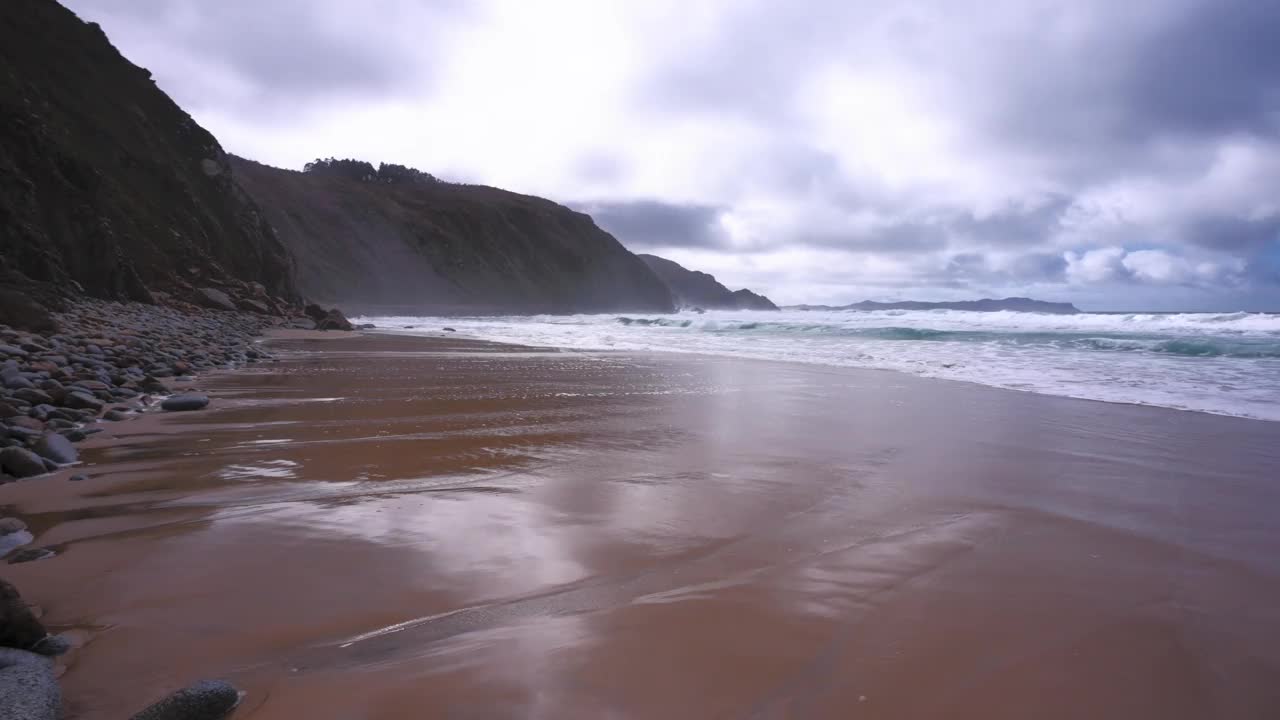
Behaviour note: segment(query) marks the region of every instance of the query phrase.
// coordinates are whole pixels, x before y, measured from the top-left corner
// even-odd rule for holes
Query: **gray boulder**
[[[10,648],[0,648],[0,717],[4,720],[58,720],[61,708],[61,693],[54,674],[52,661],[40,655],[22,650]]]
[[[208,396],[200,393],[184,393],[166,398],[161,404],[161,408],[166,411],[192,411],[202,409],[209,405],[209,400]]]
[[[216,680],[204,680],[178,691],[132,716],[131,720],[219,720],[227,716],[238,704],[241,696],[235,687],[224,681]]]
[[[12,584],[0,579],[0,647],[8,647],[27,649],[37,644],[48,634],[45,628],[35,616]]]
[[[32,449],[43,457],[63,465],[78,462],[78,453],[68,438],[58,433],[46,433],[37,440]]]
[[[0,470],[17,478],[31,477],[43,474],[47,471],[39,455],[24,448],[14,447],[10,447],[0,450]]]
[[[233,311],[237,309],[235,304],[225,292],[209,287],[197,288],[197,298],[204,305],[216,309],[231,310]]]

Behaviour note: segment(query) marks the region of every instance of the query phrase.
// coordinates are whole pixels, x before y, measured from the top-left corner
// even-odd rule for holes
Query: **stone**
[[[68,438],[58,433],[47,433],[40,437],[32,447],[35,452],[43,457],[62,465],[78,462],[78,453]]]
[[[329,330],[352,331],[354,328],[344,315],[336,308],[329,311],[325,317],[317,322],[316,327],[319,330]]]
[[[226,293],[218,289],[207,287],[203,287],[196,290],[197,298],[201,304],[211,308],[232,311],[236,310],[236,305]]]
[[[42,432],[21,426],[14,425],[4,428],[9,437],[25,442],[29,442],[41,436]]]
[[[40,455],[24,448],[14,447],[0,449],[0,470],[5,472],[17,478],[23,478],[37,476],[45,473],[46,469]]]
[[[34,537],[31,532],[25,529],[15,531],[0,535],[0,558],[15,549],[29,544],[34,541]]]
[[[11,404],[7,402],[0,401],[0,419],[12,417],[20,415],[18,409]]]
[[[4,387],[8,389],[14,390],[30,388],[36,388],[35,384],[29,379],[21,375],[12,375],[4,379]]]
[[[87,475],[81,474],[77,474],[69,476],[69,481],[76,482],[80,482],[85,481],[89,479]]]
[[[43,547],[27,547],[11,553],[6,559],[9,564],[18,564],[36,561],[52,557],[57,554],[51,549]]]
[[[7,355],[13,357],[19,357],[26,358],[29,354],[27,351],[19,347],[7,344],[0,344],[0,355]]]
[[[31,387],[16,390],[13,394],[14,397],[24,400],[32,404],[51,404],[53,401],[50,395],[43,391]]]
[[[272,314],[271,309],[264,303],[259,300],[245,298],[237,301],[237,305],[241,310],[266,315]]]
[[[4,720],[57,720],[61,714],[61,692],[55,675],[52,661],[43,656],[18,649],[0,648],[0,702]]]
[[[0,536],[28,529],[27,526],[21,519],[13,517],[0,518]]]
[[[182,689],[132,716],[130,720],[219,720],[226,717],[240,702],[240,693],[229,683],[219,680],[204,680]]]
[[[27,649],[32,647],[48,634],[45,628],[32,612],[30,608],[20,595],[16,587],[0,578],[0,647]]]
[[[64,399],[63,404],[67,407],[74,409],[92,410],[96,413],[104,407],[105,403],[98,399],[84,392],[73,391],[68,393]]]
[[[5,422],[12,427],[20,427],[39,432],[44,430],[45,426],[44,422],[34,418],[22,416],[18,416],[10,419]]]
[[[111,409],[104,413],[102,417],[104,420],[116,422],[120,421],[127,420],[129,416],[127,413],[115,409]]]
[[[161,408],[166,411],[192,411],[202,409],[209,405],[209,400],[208,396],[200,393],[184,393],[166,398],[161,404]]]
[[[35,644],[31,649],[32,652],[49,657],[61,656],[69,651],[74,647],[74,643],[67,637],[63,635],[48,635]]]

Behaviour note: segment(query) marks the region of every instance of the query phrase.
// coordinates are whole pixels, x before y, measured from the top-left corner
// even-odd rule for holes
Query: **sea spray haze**
[[[1086,313],[1067,315],[1013,312],[919,311],[785,311],[777,312],[727,311],[669,315],[595,315],[469,318],[377,317],[362,319],[398,332],[429,334],[447,327],[484,339],[585,350],[672,351],[890,370],[1060,396],[1157,406],[1280,421],[1280,315],[1257,313],[1108,314]]]

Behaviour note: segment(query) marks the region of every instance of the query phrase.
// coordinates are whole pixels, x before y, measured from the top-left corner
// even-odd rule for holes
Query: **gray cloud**
[[[459,0],[421,0],[408,5],[395,2],[371,2],[366,5],[302,0],[217,0],[67,0],[67,4],[83,18],[100,23],[113,40],[146,50],[130,54],[133,61],[150,66],[159,83],[189,109],[235,107],[236,111],[271,116],[303,110],[299,105],[338,98],[354,99],[387,97],[426,80],[418,53],[432,41],[434,26],[425,20],[441,20],[460,11]],[[404,25],[417,26],[411,38]]]
[[[708,0],[695,11],[643,1],[611,7],[628,35],[598,46],[555,17],[557,6],[511,21],[481,0],[373,0],[369,3],[295,0],[67,0],[72,8],[103,24],[111,38],[192,112],[235,118],[239,138],[294,124],[301,113],[355,118],[349,129],[317,131],[318,142],[371,133],[368,118],[351,111],[383,100],[409,107],[388,121],[427,157],[379,157],[489,184],[508,167],[547,168],[547,185],[513,189],[565,198],[608,198],[575,204],[631,248],[687,250],[729,284],[788,282],[795,301],[803,300],[804,283],[831,294],[836,286],[899,288],[910,294],[1028,287],[1084,294],[1110,283],[1148,302],[1159,287],[1205,290],[1237,282],[1264,297],[1280,297],[1280,212],[1273,191],[1280,179],[1280,3],[1257,0],[922,0],[908,4],[886,0]],[[448,137],[412,142],[419,120],[440,114]],[[805,269],[768,267],[782,252],[807,253]],[[485,54],[453,57],[459,30]],[[619,73],[575,78],[573,71],[598,63]],[[432,80],[461,78],[490,60],[477,85]],[[464,89],[451,118],[443,86]],[[519,71],[548,56],[550,72]],[[306,143],[279,130],[277,146]],[[490,98],[521,98],[517,111]],[[439,151],[455,145],[482,159]],[[317,146],[312,157],[345,151]]]
[[[705,205],[681,205],[652,200],[633,200],[629,201],[601,202],[581,205],[576,208],[593,216],[598,225],[632,249],[645,249],[661,247],[704,248],[726,248],[727,238],[719,228],[718,221],[722,208]]]

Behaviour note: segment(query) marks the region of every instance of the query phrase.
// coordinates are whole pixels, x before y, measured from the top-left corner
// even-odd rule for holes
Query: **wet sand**
[[[82,449],[88,481],[72,483],[59,476],[0,487],[0,503],[21,514],[58,557],[3,569],[56,629],[79,628],[88,639],[63,676],[69,717],[118,719],[198,677],[225,677],[250,692],[234,718],[420,719],[424,718],[1280,718],[1280,424],[1047,397],[889,373],[689,356],[566,353],[444,339],[350,336],[276,341],[280,364],[200,380],[216,398],[210,410],[117,423]]]

